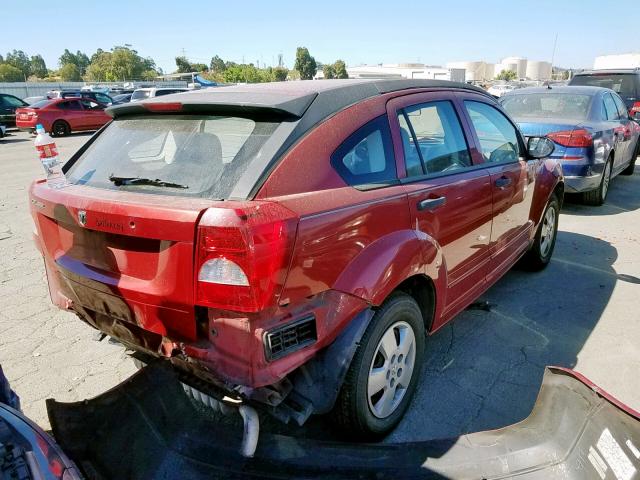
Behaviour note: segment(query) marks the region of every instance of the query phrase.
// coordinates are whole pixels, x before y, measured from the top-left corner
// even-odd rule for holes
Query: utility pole
[[[554,64],[556,49],[557,45],[558,33],[556,33],[554,43],[551,60],[552,74],[552,80],[553,78],[553,72]]]

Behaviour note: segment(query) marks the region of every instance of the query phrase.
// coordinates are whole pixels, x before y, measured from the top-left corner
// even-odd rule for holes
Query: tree
[[[335,73],[335,78],[342,79],[348,79],[349,77],[346,69],[346,65],[344,61],[342,60],[337,60],[333,65],[334,75]]]
[[[276,67],[274,68],[273,69],[273,81],[285,81],[289,72],[287,68],[281,67]]]
[[[68,64],[72,64],[77,65],[77,59],[75,55],[67,49],[65,49],[63,54],[59,57],[59,64],[61,67]]]
[[[90,64],[92,63],[99,58],[100,55],[104,53],[104,52],[105,51],[100,48],[98,48],[96,52],[91,56],[90,60]]]
[[[336,78],[335,73],[334,66],[330,64],[324,64],[322,68],[324,79],[331,79]]]
[[[2,55],[0,53],[0,64],[4,63],[4,59]]]
[[[78,50],[75,56],[76,60],[75,64],[78,68],[80,72],[81,75],[85,75],[87,69],[90,63],[90,60],[88,56],[82,52]]]
[[[309,80],[313,78],[317,71],[317,65],[315,60],[310,54],[306,47],[298,47],[296,53],[296,58],[294,67],[300,74],[301,79],[305,80]]]
[[[514,80],[517,78],[517,74],[515,71],[511,70],[502,70],[496,77],[497,80],[502,80],[509,81]]]
[[[200,63],[193,63],[189,65],[192,67],[191,68],[190,72],[206,72],[210,69],[209,68],[206,64]]]
[[[91,57],[91,62],[87,70],[87,79],[91,81],[112,81],[135,80],[157,76],[155,62],[150,58],[142,58],[135,50],[122,46],[114,46],[110,52],[99,50]]]
[[[188,73],[192,72],[191,65],[187,58],[183,56],[179,56],[175,58],[176,67],[177,66],[178,68],[177,73]]]
[[[22,71],[14,66],[7,63],[2,63],[0,66],[0,82],[20,82],[24,80],[24,75]]]
[[[41,55],[37,54],[39,55],[32,56],[30,62],[30,68],[31,74],[39,78],[44,78],[48,76],[48,71],[44,60]]]
[[[223,73],[226,69],[227,68],[224,61],[217,55],[213,57],[212,58],[210,64],[210,71],[216,74],[218,74]]]
[[[23,80],[30,75],[30,61],[27,55],[23,51],[14,49],[13,51],[7,54],[5,59],[5,63],[13,66],[21,71],[23,75]]]
[[[75,64],[71,63],[64,64],[59,70],[58,74],[63,81],[81,81],[82,79],[79,68]]]

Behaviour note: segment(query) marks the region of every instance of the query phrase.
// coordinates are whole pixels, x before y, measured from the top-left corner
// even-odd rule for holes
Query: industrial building
[[[419,63],[401,63],[395,64],[361,65],[346,68],[350,78],[387,78],[428,79],[448,80],[461,82],[465,82],[465,73],[464,69],[452,68],[444,68],[437,66],[431,66]],[[324,78],[320,70],[316,78]]]

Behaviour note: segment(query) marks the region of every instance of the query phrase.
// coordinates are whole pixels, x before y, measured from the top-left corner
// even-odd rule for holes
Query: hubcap
[[[547,256],[550,250],[552,245],[555,232],[556,216],[556,212],[554,208],[549,208],[545,214],[543,221],[540,240],[540,252],[543,257]]]
[[[367,389],[367,396],[370,410],[377,418],[385,418],[391,415],[399,406],[410,384],[414,369],[416,344],[415,335],[410,325],[402,320],[392,325],[383,335],[376,349],[370,368]]]
[[[605,199],[607,194],[610,181],[611,162],[607,162],[603,175],[602,198]]]

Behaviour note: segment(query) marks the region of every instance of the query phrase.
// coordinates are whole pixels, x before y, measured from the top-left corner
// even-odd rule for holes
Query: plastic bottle
[[[36,129],[37,135],[34,144],[47,176],[46,180],[49,188],[60,188],[67,185],[67,181],[62,170],[62,165],[59,160],[57,148],[55,142],[46,132],[41,124],[37,124]]]

